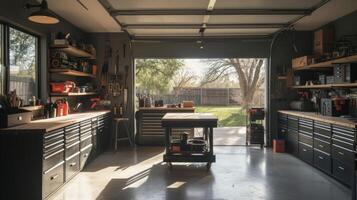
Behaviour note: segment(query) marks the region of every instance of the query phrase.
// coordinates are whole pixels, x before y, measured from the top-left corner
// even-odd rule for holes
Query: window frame
[[[35,93],[37,98],[40,98],[41,92],[41,69],[40,65],[41,57],[40,41],[41,39],[40,35],[36,34],[18,26],[8,23],[0,21],[0,26],[2,26],[2,30],[1,28],[0,31],[2,31],[3,49],[3,56],[4,74],[3,76],[4,82],[0,92],[0,95],[2,90],[2,94],[8,94],[10,91],[10,28],[17,30],[35,37],[36,43],[36,56],[35,60],[36,64],[35,63],[36,78],[35,76],[36,91]]]

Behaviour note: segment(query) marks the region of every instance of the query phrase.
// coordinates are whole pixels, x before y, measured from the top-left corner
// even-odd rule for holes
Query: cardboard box
[[[292,61],[292,68],[294,69],[304,67],[308,65],[313,64],[313,58],[315,57],[311,56],[304,56],[302,57],[294,58]]]
[[[333,51],[334,41],[334,32],[333,28],[329,27],[330,28],[326,28],[318,30],[314,32],[314,54],[318,56],[324,55],[325,54],[330,53]]]

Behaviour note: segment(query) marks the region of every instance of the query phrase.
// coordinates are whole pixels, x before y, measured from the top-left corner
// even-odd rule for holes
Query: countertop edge
[[[287,114],[310,119],[323,122],[332,124],[337,125],[345,126],[351,128],[356,128],[357,123],[351,121],[347,121],[347,119],[340,118],[336,117],[331,117],[327,116],[319,115],[313,112],[307,112],[288,110],[278,110],[278,113]]]
[[[112,112],[109,110],[103,110],[101,111],[97,111],[89,112],[77,113],[80,114],[87,114],[84,116],[79,117],[81,118],[77,118],[72,121],[68,121],[68,119],[71,115],[60,117],[48,119],[38,120],[30,122],[30,123],[17,126],[13,127],[5,128],[0,129],[0,134],[8,134],[19,133],[17,134],[26,133],[44,133],[48,132],[68,126],[91,118],[100,116],[101,115],[106,114]],[[59,123],[55,125],[50,126],[43,128],[35,128],[37,127],[31,128],[30,126],[35,124],[39,124],[43,123],[43,127],[45,123],[51,123],[48,121],[52,119],[53,120],[57,119],[56,120],[56,122],[61,122],[59,121],[63,120],[63,123]],[[75,115],[77,114],[72,114]]]

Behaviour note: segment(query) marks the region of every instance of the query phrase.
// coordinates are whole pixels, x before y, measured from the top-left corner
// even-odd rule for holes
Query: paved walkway
[[[246,127],[240,126],[242,127],[223,127],[215,128],[214,131],[214,145],[245,145],[246,139]],[[197,129],[195,132],[196,134],[201,135],[202,133],[202,129]]]

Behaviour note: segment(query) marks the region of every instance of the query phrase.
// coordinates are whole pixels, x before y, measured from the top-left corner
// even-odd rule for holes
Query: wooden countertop
[[[216,121],[219,119],[211,113],[167,113],[162,119],[162,121]]]
[[[102,111],[94,111],[82,113],[78,113],[72,114],[66,116],[53,118],[39,120],[33,121],[27,124],[17,126],[8,128],[0,129],[0,133],[15,133],[20,131],[21,132],[39,132],[43,133],[44,132],[48,132],[57,129],[88,119],[99,116],[100,115],[105,114],[110,112],[109,110],[106,110]]]
[[[168,113],[166,114],[165,114],[161,121],[163,127],[217,127],[218,118],[211,113]]]
[[[140,106],[139,111],[157,111],[155,110],[162,111],[168,111],[172,110],[170,111],[174,110],[174,111],[178,110],[182,111],[180,110],[185,111],[185,110],[187,111],[191,111],[195,110],[195,107],[185,108],[176,108],[160,107],[141,107]]]
[[[314,120],[332,124],[344,126],[352,128],[356,128],[356,122],[346,119],[338,117],[322,116],[324,115],[317,114],[314,112],[303,112],[299,111],[283,110],[279,110],[278,112],[280,113],[302,117]]]

